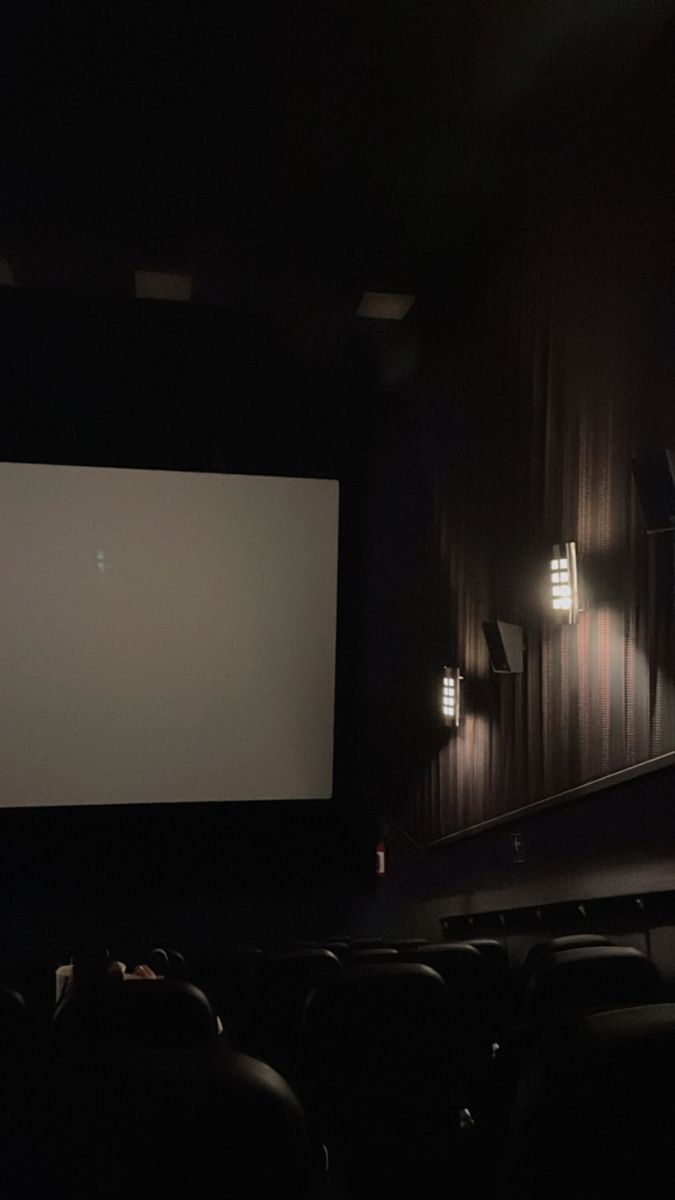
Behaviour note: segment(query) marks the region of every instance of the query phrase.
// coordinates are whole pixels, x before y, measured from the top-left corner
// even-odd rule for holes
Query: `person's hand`
[[[133,976],[138,978],[153,979],[157,979],[158,977],[154,970],[148,964],[137,964],[130,973]]]

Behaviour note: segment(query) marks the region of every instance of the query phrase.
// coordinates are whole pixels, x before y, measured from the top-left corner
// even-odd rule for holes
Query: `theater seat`
[[[328,940],[320,942],[320,946],[331,951],[340,959],[342,959],[349,949],[349,944],[347,940]]]
[[[269,1063],[288,1077],[293,1078],[299,1047],[300,1026],[306,1000],[313,987],[341,971],[341,962],[331,951],[321,948],[309,948],[267,955],[255,964],[251,978],[249,1002],[242,1039],[242,1050]]]
[[[508,978],[509,968],[508,954],[506,948],[498,939],[490,938],[466,938],[464,942],[476,947],[490,965],[495,977],[501,979]]]
[[[529,1045],[520,1045],[521,1059],[512,1086],[499,1183],[495,1193],[513,1200],[568,1200],[572,1197],[596,1200],[614,1200],[618,1197],[666,1197],[672,1190],[672,1132],[675,1127],[675,1004],[657,1004],[573,1017],[550,1018],[529,1030]]]
[[[388,947],[381,946],[379,947],[351,949],[342,956],[342,961],[347,965],[352,965],[356,966],[381,963],[396,960],[399,955],[399,951],[393,947]]]
[[[272,1200],[286,1196],[309,1200],[318,1193],[319,1161],[309,1139],[303,1109],[286,1082],[265,1064],[236,1053],[222,1053],[213,1047],[205,1049],[114,1053],[48,1061],[0,1079],[3,1121],[0,1125],[0,1152],[4,1194],[22,1200],[44,1197],[57,1200],[138,1200],[142,1197],[226,1197],[230,1200]]]
[[[12,1064],[26,1061],[36,1048],[36,1029],[23,997],[18,991],[4,985],[0,985],[0,1070]]]
[[[190,979],[190,973],[183,953],[175,949],[158,947],[153,949],[149,957],[149,964],[157,975],[165,978],[184,981]]]
[[[535,958],[541,953],[547,953],[560,952],[565,950],[590,948],[595,946],[612,945],[611,941],[605,935],[585,933],[556,936],[532,947],[528,955],[528,959]]]
[[[597,945],[589,947],[559,951],[541,956],[537,962],[530,979],[527,999],[527,1017],[531,1019],[559,1012],[585,1010],[597,1010],[656,1002],[663,998],[663,986],[658,969],[643,953],[630,947]]]
[[[496,1028],[496,1040],[500,1040],[509,1022],[512,1004],[510,968],[508,954],[505,947],[497,938],[465,938],[462,942],[449,942],[443,944],[468,944],[477,949],[487,964],[491,973],[493,982],[493,1012]]]
[[[52,1024],[52,1042],[55,1050],[66,1052],[78,1051],[89,1052],[94,1048],[117,1047],[121,1049],[181,1049],[207,1045],[215,1041],[217,1034],[216,1016],[206,996],[194,985],[181,981],[148,979],[106,982],[94,997],[71,996],[56,1009]]]
[[[207,994],[224,1025],[231,1044],[238,1049],[242,1046],[250,999],[250,985],[255,965],[263,960],[264,954],[261,948],[250,946],[229,946],[217,951],[190,956],[191,980]]]
[[[448,1195],[460,1193],[476,1163],[471,1122],[464,1112],[466,1099],[457,1067],[457,1048],[448,1034],[447,988],[439,973],[426,965],[398,962],[350,968],[313,991],[307,1004],[301,1038],[301,1096],[327,1150],[332,1171],[349,1189],[349,1195],[381,1194],[411,1197],[441,1180]]]
[[[3,961],[0,967],[0,983],[19,994],[23,999],[37,1030],[37,1034],[40,1039],[50,1024],[54,1006],[54,963],[49,959],[42,960],[29,957]]]
[[[530,1014],[529,999],[533,978],[537,967],[543,958],[555,953],[573,949],[580,949],[611,945],[610,940],[603,935],[584,933],[580,934],[564,935],[547,939],[531,946],[517,976],[515,991],[515,1022],[528,1019]]]
[[[493,976],[487,961],[475,947],[467,943],[440,943],[435,945],[426,945],[399,955],[405,961],[422,963],[436,970],[446,983],[448,998],[448,1018],[450,1025],[450,1036],[454,1036],[458,1047],[459,1063],[470,1097],[475,1098],[477,1089],[484,1088],[491,1068],[493,1043],[497,1035]]]

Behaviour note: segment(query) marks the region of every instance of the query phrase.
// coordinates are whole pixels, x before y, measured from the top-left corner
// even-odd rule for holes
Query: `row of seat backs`
[[[157,1030],[152,1045],[199,1044],[214,1032],[214,1009],[186,979],[166,978],[162,980],[135,980],[124,986],[103,987],[95,1005],[81,997],[72,997],[59,1007],[49,1030],[48,1045],[76,1046],[116,1041],[133,1045],[149,1036],[144,1029]],[[245,1043],[265,1057],[265,1049],[285,1044],[291,1030],[296,1030],[309,990],[340,967],[339,959],[328,950],[306,950],[292,953],[267,956],[261,953],[237,952],[224,955],[218,962],[219,970],[206,979],[217,1002],[217,1011],[223,1011],[225,1029],[232,1028],[240,1045]],[[32,1004],[29,1010],[19,990],[5,986],[0,991],[0,1062],[19,1060],[36,1048],[36,1016]],[[48,986],[53,998],[53,973],[40,981]],[[188,974],[183,958],[174,974]],[[153,960],[156,967],[168,966]],[[49,1021],[54,1009],[50,1004]]]
[[[387,964],[343,968],[331,951],[317,949],[266,957],[258,963],[249,997],[248,1022],[244,1047],[249,1053],[287,1069],[298,1055],[301,1024],[308,997],[339,980],[342,986],[332,991],[344,998],[353,992],[365,1006],[370,1006],[369,987],[378,1004],[384,1006],[382,987],[392,989],[396,976],[404,971],[406,957],[435,971],[445,984],[443,1042],[459,1042],[454,1055],[465,1076],[488,1068],[495,1028],[493,1007],[494,981],[483,955],[469,944],[441,944],[402,954]],[[120,1044],[133,1045],[138,1030],[157,1030],[155,1045],[199,1045],[215,1035],[215,1014],[202,992],[186,982],[137,980],[127,985],[106,987],[95,1007],[77,996],[59,1008],[53,1024],[57,1042],[68,1045],[106,1043],[116,1037]],[[549,948],[533,956],[537,964],[530,977],[533,1016],[579,1008],[596,1009],[662,1000],[661,981],[656,967],[635,949],[596,944],[587,947]]]
[[[200,956],[194,960],[192,978],[212,996],[235,1039],[246,1036],[242,1027],[251,1025],[253,1019],[251,1006],[256,1004],[255,995],[266,993],[274,995],[269,1007],[276,1006],[280,993],[286,991],[291,994],[304,993],[303,1000],[311,988],[342,967],[372,965],[393,961],[412,961],[434,966],[445,977],[453,960],[456,974],[461,970],[461,951],[452,959],[451,943],[429,944],[416,939],[408,939],[386,946],[374,939],[355,940],[349,948],[344,944],[297,947],[291,950],[267,953],[257,948],[240,948]],[[465,949],[470,944],[484,961],[492,977],[493,995],[504,995],[508,986],[508,961],[503,945],[490,939],[480,939],[470,943],[456,943]],[[466,972],[471,972],[471,965],[465,952]],[[482,969],[474,966],[473,975]]]
[[[0,985],[20,994],[25,1001],[33,1024],[32,1033],[33,1041],[36,1036],[46,1049],[51,1039],[51,1028],[55,998],[55,964],[48,959],[40,960],[22,958],[14,960],[5,960],[0,963]],[[184,956],[180,951],[171,949],[166,950],[157,948],[144,957],[160,976],[176,980],[189,980],[189,973]],[[0,1061],[2,1053],[2,1033],[0,1029]]]
[[[267,956],[267,952],[255,946],[238,946],[209,953],[189,954],[187,963],[181,951],[156,949],[148,955],[138,952],[130,961],[147,961],[159,975],[191,981],[204,988],[220,1002],[220,1011],[223,999],[227,1008],[231,998],[241,995],[245,1004],[252,968]],[[20,992],[26,999],[33,1015],[42,1027],[50,1023],[54,1002],[54,964],[48,960],[36,961],[23,959],[0,962],[0,982]],[[320,943],[298,943],[284,948],[284,952],[311,949],[328,949],[343,963],[359,963],[383,961],[427,944],[422,938],[389,939],[368,937],[324,941]],[[494,946],[505,957],[505,950],[495,941]],[[271,956],[278,957],[281,951],[274,951]],[[486,952],[491,943],[485,939]]]
[[[45,1059],[0,1073],[0,1152],[4,1194],[25,1200],[44,1195],[57,1200],[111,1200],[121,1194],[134,1200],[144,1196],[224,1196],[236,1200],[290,1195],[305,1200],[318,1196],[321,1158],[310,1136],[302,1106],[287,1083],[267,1065],[216,1045],[195,1049],[99,1052],[84,1056]]]
[[[312,991],[302,1038],[305,1055],[302,1065],[303,1098],[309,1105],[316,1132],[310,1144],[326,1143],[336,1171],[355,1184],[379,1179],[391,1174],[389,1192],[419,1177],[420,1159],[428,1172],[451,1169],[457,1174],[460,1160],[469,1165],[460,1115],[465,1105],[448,1030],[447,988],[437,971],[419,963],[346,968]],[[209,1063],[208,1053],[216,1046],[211,1020],[201,1020],[210,1010],[205,996],[189,984],[170,981],[138,980],[130,983],[110,982],[99,991],[94,1005],[76,996],[65,1000],[54,1016],[58,1047],[69,1049],[68,1055],[52,1057],[51,1066],[35,1063],[29,1076],[47,1099],[64,1091],[68,1099],[53,1125],[61,1134],[60,1117],[66,1112],[68,1128],[83,1129],[82,1140],[99,1148],[102,1136],[91,1128],[88,1105],[81,1114],[78,1088],[95,1090],[96,1127],[107,1120],[124,1127],[123,1145],[128,1137],[126,1108],[120,1116],[120,1094],[134,1113],[134,1100],[108,1065],[92,1079],[76,1064],[100,1063],[102,1049],[128,1060],[131,1048],[152,1063],[166,1060],[146,1057],[171,1053],[150,1048],[158,1044],[173,1045],[173,1051]],[[160,1087],[155,1097],[157,1112],[142,1102],[140,1115],[133,1119],[143,1128],[155,1122],[158,1136],[165,1098]],[[118,1097],[113,1112],[101,1100],[101,1087]],[[85,1153],[86,1177],[93,1178],[105,1162],[90,1162]],[[53,1163],[56,1145],[44,1151],[45,1161]],[[38,1123],[50,1128],[49,1106]],[[171,1105],[182,1105],[171,1090]],[[147,1089],[145,1074],[137,1086]],[[257,1153],[267,1152],[262,1142]]]
[[[209,1000],[200,989],[184,981],[139,979],[127,984],[112,980],[104,983],[94,997],[72,996],[62,1002],[53,1015],[49,1039],[39,1037],[36,1022],[22,995],[14,989],[0,984],[0,1064],[3,1068],[44,1057],[45,1053],[74,1052],[86,1053],[104,1048],[127,1049],[187,1049],[212,1045],[218,1037],[217,1019]]]
[[[449,1169],[451,1157],[453,1171],[475,1169],[467,1154],[467,1143],[460,1116],[466,1105],[467,1047],[474,1045],[467,1024],[453,1020],[447,985],[439,973],[425,964],[400,962],[334,969],[330,955],[304,953],[282,961],[290,964],[304,989],[311,964],[320,963],[325,977],[310,990],[292,1069],[288,1074],[306,1102],[316,1124],[317,1139],[328,1144],[335,1163],[351,1180],[369,1178],[374,1144],[389,1165],[396,1163],[396,1187],[422,1156],[429,1170]],[[53,1027],[53,1049],[69,1058],[88,1058],[102,1050],[202,1049],[215,1041],[214,1013],[203,993],[188,983],[176,981],[137,980],[127,983],[112,980],[101,987],[94,998],[72,995],[56,1010]],[[469,964],[467,980],[484,981],[485,964],[475,947],[448,947],[443,948],[445,960]]]
[[[397,969],[408,963],[423,964],[436,970],[447,985],[446,1004],[446,1027],[459,1022],[464,1028],[464,1047],[473,1054],[479,1052],[487,1061],[492,1043],[498,1035],[501,983],[488,956],[471,944],[443,944],[396,949],[389,947],[359,948],[340,960],[334,952],[322,947],[246,957],[240,954],[224,956],[210,964],[211,969],[198,976],[230,1030],[235,1044],[245,1051],[272,1063],[283,1071],[292,1071],[292,1064],[297,1057],[302,1014],[310,992],[344,973],[351,975],[361,967],[375,968],[390,965]]]
[[[411,945],[408,949],[362,947],[341,961],[327,948],[311,948],[268,955],[258,951],[235,951],[214,959],[211,972],[195,973],[199,984],[205,981],[236,1040],[256,1039],[264,1029],[269,1042],[298,1023],[309,991],[350,965],[419,962],[436,969],[449,987],[449,1002],[457,1019],[468,1018],[476,1027],[497,1020],[509,978],[505,952],[498,942]],[[661,1000],[659,973],[653,964],[633,948],[613,946],[597,934],[550,940],[533,948],[521,973],[521,1018],[528,1019],[556,1010],[583,1006],[596,1007]],[[190,973],[182,956],[172,952],[176,962],[171,965],[171,975],[185,977]],[[166,952],[161,952],[166,962],[157,965],[169,968]]]
[[[491,1064],[479,1062],[470,1021],[459,1022],[451,1000],[452,981],[463,975],[449,965],[474,963],[475,947],[445,945],[437,949],[437,963],[448,963],[448,985],[443,993],[441,974],[430,965],[397,963],[348,969],[319,985],[310,995],[302,1026],[300,1087],[307,1090],[309,1109],[321,1115],[323,1134],[330,1148],[348,1162],[368,1153],[383,1121],[389,1138],[407,1137],[407,1144],[438,1164],[440,1151],[429,1148],[424,1130],[415,1127],[415,1118],[440,1138],[433,1115],[441,1091],[446,1093],[444,1146],[461,1155],[464,1139],[457,1144],[462,1095],[481,1120],[496,1077]],[[533,956],[540,959],[541,976],[551,988],[549,1011],[614,1007],[657,1002],[661,996],[661,981],[656,967],[637,950],[595,942],[589,946],[565,943],[562,949],[549,947]],[[524,1043],[507,1037],[507,1052],[498,1054],[497,1080],[504,1074],[505,1064],[511,1063],[514,1077],[519,1073]],[[415,1111],[411,1113],[402,1096],[409,1098]],[[494,1133],[488,1119],[486,1130]],[[437,977],[432,991],[430,978]],[[543,983],[537,993],[543,998]]]
[[[268,954],[258,949],[227,951],[202,961],[193,977],[213,995],[220,1006],[232,1010],[231,1026],[236,1037],[240,1013],[234,1011],[239,1004],[250,1024],[252,994],[267,991],[279,992],[287,987],[290,992],[319,983],[336,969],[336,959],[344,966],[406,961],[422,962],[434,967],[455,987],[466,988],[471,967],[467,947],[476,949],[489,969],[492,1007],[500,1012],[502,1019],[528,1019],[546,1010],[547,1006],[560,1007],[568,1004],[565,994],[568,978],[578,980],[580,989],[590,984],[594,970],[599,982],[603,973],[610,982],[613,970],[618,989],[631,978],[638,984],[658,981],[658,972],[654,966],[645,967],[646,958],[630,948],[613,946],[604,935],[582,934],[551,939],[532,948],[517,980],[515,1011],[508,1014],[510,983],[508,958],[504,946],[495,939],[473,939],[467,942],[431,944],[414,939],[386,945],[375,939],[363,939],[351,945],[309,946]],[[599,954],[570,955],[567,951],[596,950]],[[647,996],[644,990],[635,992],[635,1003]],[[576,1004],[574,992],[570,990],[569,1004]],[[553,956],[567,954],[564,960]],[[575,962],[589,965],[574,967]],[[628,994],[622,1002],[631,1002]],[[481,969],[474,965],[474,975]],[[612,1000],[611,987],[607,999]]]
[[[659,974],[654,965],[635,949],[615,946],[598,937],[558,939],[533,948],[523,971],[530,1017],[561,1009],[647,1002],[661,999]],[[254,1029],[260,1022],[281,1027],[297,1019],[311,990],[345,969],[331,951],[317,948],[237,960],[245,963],[248,988],[246,997],[249,1019]],[[464,942],[420,946],[386,960],[365,959],[368,964],[386,961],[399,966],[405,962],[420,962],[437,970],[448,986],[450,1007],[455,1018],[469,1017],[482,1026],[494,1000],[496,976],[489,968],[487,959],[475,946]],[[178,981],[164,979],[153,994],[134,983],[139,1003],[148,1003],[151,995],[159,995],[163,987],[178,1006],[185,990],[174,986]],[[224,979],[226,990],[232,980],[227,961]],[[181,974],[188,972],[181,956]],[[131,1005],[131,992],[126,991],[127,1002]]]
[[[457,1066],[467,1041],[460,1027],[454,1040],[448,1024],[448,990],[438,972],[425,964],[400,962],[334,971],[315,987],[307,1004],[302,1032],[300,1078],[312,1111],[317,1114],[322,1134],[341,1169],[362,1178],[367,1171],[374,1143],[398,1165],[401,1179],[404,1163],[411,1171],[420,1154],[434,1169],[466,1167],[466,1143],[460,1116],[463,1107],[462,1072]],[[139,980],[129,985],[112,984],[105,994],[107,1000],[92,1031],[75,997],[60,1009],[61,1031],[91,1051],[92,1034],[98,1044],[125,1046],[139,1019],[146,1038],[150,1030],[162,1042],[169,1032],[187,1038],[200,1027],[210,1040],[214,1035],[213,1016],[190,1032],[185,1024],[189,996],[197,1000],[195,1012],[206,1013],[209,1002],[191,985]],[[624,948],[597,946],[548,952],[547,977],[556,961],[566,973],[569,963],[601,963],[636,962],[641,956]],[[548,1036],[541,1023],[517,1032],[498,1059],[503,1074],[510,1061],[518,1080],[533,1048]],[[444,947],[448,960],[459,957],[457,948]],[[163,1005],[167,1024],[158,1019]],[[460,956],[471,963],[472,954]]]
[[[340,961],[334,951],[317,947],[286,952],[226,955],[216,961],[209,983],[237,1045],[285,1070],[290,1070],[297,1050],[301,1014],[310,991],[357,964],[369,966],[415,962],[434,968],[446,982],[450,1024],[460,1022],[465,1030],[465,1058],[484,1070],[486,1057],[493,1043],[501,1041],[506,1032],[509,982],[507,955],[499,942],[487,940],[483,942],[424,944],[396,951],[391,947],[360,947]],[[528,1020],[548,1012],[655,1002],[663,998],[662,983],[656,966],[634,948],[613,946],[601,935],[575,935],[535,946],[529,957],[522,975],[522,1001],[518,1017]]]
[[[261,986],[260,995],[273,996],[274,964],[285,964],[281,977],[287,986],[290,972],[302,991],[317,963],[324,977],[312,987],[299,1037],[296,1072],[289,1071],[317,1125],[317,1139],[328,1144],[332,1162],[352,1180],[372,1179],[373,1147],[378,1149],[379,1178],[383,1173],[382,1161],[395,1166],[396,1187],[422,1156],[429,1170],[458,1169],[458,1155],[469,1169],[460,1115],[466,1104],[460,1061],[467,1051],[467,1028],[451,1022],[447,986],[437,971],[424,964],[402,962],[340,968],[331,954],[306,952],[264,963],[272,975],[270,990]],[[198,1048],[202,1039],[213,1038],[212,1016],[205,996],[189,984],[172,981],[137,980],[129,983],[111,982],[98,991],[95,1004],[78,996],[66,1000],[56,1013],[54,1027],[57,1048],[84,1051],[87,1058],[97,1046],[116,1048],[165,1045]],[[474,947],[447,947],[446,957],[478,967],[476,978],[483,979],[484,962]]]
[[[458,1135],[462,1096],[479,1113],[495,1075],[481,1074],[472,1041],[472,1020],[458,1021],[451,991],[458,981],[486,982],[486,966],[475,946],[445,944],[422,948],[428,963],[389,962],[378,967],[348,968],[323,981],[310,994],[302,1024],[299,1085],[311,1111],[320,1115],[323,1135],[333,1153],[346,1162],[372,1149],[373,1139],[381,1136],[380,1122],[386,1123],[387,1137],[407,1137],[407,1145],[424,1146],[429,1162],[434,1157],[421,1128],[412,1138],[416,1118],[439,1138],[438,1113],[446,1113],[445,1145],[457,1147],[452,1134]],[[577,988],[567,987],[562,1004],[635,1004],[636,996],[654,1003],[659,997],[659,977],[653,965],[635,949],[597,943],[584,947],[564,942],[562,951],[550,946],[536,953],[547,981],[559,968],[563,982],[572,979]],[[506,1042],[514,1065],[514,1074],[519,1068],[518,1045]],[[448,1099],[445,1108],[435,1109],[442,1091]]]
[[[211,1178],[247,1179],[240,1194],[233,1186],[228,1194],[252,1195],[250,1171],[278,1161],[288,1143],[305,1146],[289,1176],[313,1160],[296,1106],[270,1132],[266,1124],[277,1103],[263,1088],[258,1100],[225,1080],[210,1048],[74,1057],[3,1074],[3,1175],[10,1195],[46,1194],[55,1194],[109,1196],[120,1184],[119,1161],[123,1159],[127,1195],[140,1182],[157,1187],[168,1172],[192,1191]],[[659,1195],[655,1166],[668,1166],[674,1111],[671,1082],[675,1065],[675,1005],[654,1005],[575,1017],[550,1017],[530,1025],[526,1044],[521,1041],[503,1160],[503,1194],[510,1196]],[[363,968],[335,979],[315,993],[308,1008],[305,1038],[314,1107],[338,1173],[373,1183],[390,1169],[402,1180],[410,1173],[444,1169],[456,1192],[471,1159],[450,1060],[439,1054],[444,1019],[443,983],[432,969],[413,963],[401,967]],[[251,1067],[255,1079],[279,1079],[258,1062]],[[155,985],[142,982],[117,989],[118,997]],[[507,1045],[499,1058],[505,1062],[516,1047]],[[36,1156],[35,1129],[45,1141]],[[269,1196],[280,1187],[270,1172]],[[227,1062],[251,1061],[230,1055]]]

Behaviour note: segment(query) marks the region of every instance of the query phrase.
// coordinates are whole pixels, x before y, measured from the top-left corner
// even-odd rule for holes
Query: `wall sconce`
[[[577,622],[579,613],[576,553],[576,546],[573,541],[554,545],[550,568],[552,606],[554,610],[566,619],[567,623],[572,624]]]
[[[462,678],[459,668],[444,667],[441,706],[444,723],[449,727],[458,727],[460,720],[460,682]]]
[[[483,629],[489,652],[492,669],[494,673],[503,674],[507,673],[514,674],[523,672],[523,632],[522,627],[498,620],[493,622],[483,622]]]

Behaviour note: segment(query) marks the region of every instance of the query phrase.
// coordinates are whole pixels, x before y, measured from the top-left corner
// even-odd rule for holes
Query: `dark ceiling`
[[[0,147],[0,255],[10,260],[17,287],[110,296],[131,295],[134,267],[194,273],[195,300],[253,311],[284,306],[351,313],[361,289],[415,292],[419,300],[460,276],[469,260],[497,243],[561,168],[592,151],[592,131],[642,65],[674,14],[674,0],[387,0],[356,4],[325,0],[229,3],[212,8],[192,2],[91,5],[87,25],[72,5],[9,0],[0,31],[0,83],[5,124]]]

